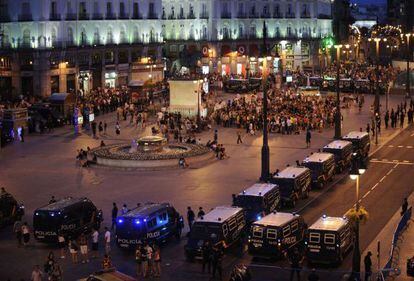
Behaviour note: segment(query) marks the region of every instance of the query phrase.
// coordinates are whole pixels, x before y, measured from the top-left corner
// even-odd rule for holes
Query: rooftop
[[[324,146],[324,148],[337,149],[341,149],[349,145],[352,146],[352,143],[348,141],[340,140],[335,140],[328,144],[329,145]]]
[[[329,153],[314,153],[308,157],[307,156],[304,160],[305,163],[310,162],[323,162],[328,160],[329,159],[333,157],[333,154]]]
[[[268,192],[272,190],[273,188],[277,187],[277,185],[268,183],[256,183],[247,189],[239,193],[239,195],[256,196],[260,196],[264,195]]]
[[[220,223],[235,215],[244,210],[241,208],[226,206],[218,206],[220,207],[216,207],[206,214],[204,217],[196,219],[196,221],[207,222],[211,222]]]
[[[316,222],[309,227],[309,230],[322,230],[333,231],[337,231],[347,224],[348,223],[348,219],[340,217],[328,217],[324,216],[324,217],[319,218]]]
[[[170,205],[167,203],[146,203],[142,205],[140,205],[140,206],[130,210],[130,211],[123,215],[121,216],[124,217],[129,217],[133,218],[142,217],[146,217],[159,210],[167,207]]]
[[[365,132],[354,131],[350,132],[346,135],[341,138],[345,139],[359,139],[365,136],[368,136],[368,133],[366,132]]]
[[[90,200],[85,197],[81,198],[76,198],[69,197],[65,198],[57,200],[57,202],[50,204],[44,206],[37,209],[37,210],[50,211],[61,210],[67,207],[82,201],[88,201]]]
[[[289,222],[295,218],[299,216],[298,215],[290,213],[274,212],[265,216],[259,220],[253,223],[256,224],[267,226],[267,225],[274,226],[281,226]]]
[[[288,167],[283,170],[279,172],[273,177],[276,178],[294,178],[299,175],[305,172],[310,169],[304,167]]]

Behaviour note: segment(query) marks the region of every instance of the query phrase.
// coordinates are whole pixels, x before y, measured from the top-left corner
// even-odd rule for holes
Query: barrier
[[[400,220],[394,232],[392,243],[390,251],[390,255],[388,260],[386,264],[382,270],[382,274],[384,277],[384,279],[389,276],[393,272],[395,272],[393,264],[395,258],[394,253],[397,248],[397,244],[401,235],[401,234],[405,229],[412,216],[412,207],[410,207],[403,215]]]

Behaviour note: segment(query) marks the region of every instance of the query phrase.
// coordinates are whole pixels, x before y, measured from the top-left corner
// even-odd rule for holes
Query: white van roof
[[[241,211],[243,211],[243,209],[242,208],[227,206],[218,206],[220,207],[216,207],[209,212],[204,216],[201,218],[197,218],[196,221],[199,222],[209,222],[220,223],[235,215]]]
[[[320,230],[333,231],[337,231],[340,229],[348,223],[348,219],[347,218],[339,217],[332,217],[322,216],[324,217],[319,218],[316,222],[309,227],[309,230]]]
[[[335,140],[328,144],[329,145],[324,146],[324,148],[337,149],[341,149],[347,146],[352,145],[352,143],[348,141],[340,140]]]
[[[298,217],[299,215],[294,214],[290,213],[274,212],[265,216],[259,220],[253,223],[255,224],[267,226],[277,226],[275,227],[281,226],[285,224]]]
[[[351,131],[353,132],[349,132],[347,135],[343,136],[343,139],[360,139],[364,137],[364,136],[368,136],[368,133],[367,132]]]
[[[309,169],[305,167],[295,167],[291,166],[293,167],[288,167],[274,175],[274,178],[294,178],[305,172]]]
[[[322,162],[326,161],[334,156],[330,153],[321,153],[317,152],[319,153],[314,153],[308,157],[307,157],[304,159],[304,163],[311,162]]]
[[[276,184],[264,183],[257,183],[255,184],[243,191],[239,193],[239,195],[256,196],[263,196],[270,191],[275,188],[277,188],[277,186]]]

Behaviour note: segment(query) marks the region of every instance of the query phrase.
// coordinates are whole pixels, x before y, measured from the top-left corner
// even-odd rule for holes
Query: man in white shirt
[[[110,250],[111,250],[110,246],[111,238],[111,234],[108,228],[106,226],[105,229],[104,239],[105,243],[105,252],[108,256],[110,254]]]
[[[99,233],[95,228],[91,236],[92,238],[92,258],[97,258],[98,256],[98,245],[99,237]]]

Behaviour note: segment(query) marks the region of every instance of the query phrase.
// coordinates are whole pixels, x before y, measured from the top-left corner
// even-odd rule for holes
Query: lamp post
[[[355,209],[356,213],[355,218],[355,229],[354,227],[355,233],[354,246],[353,253],[352,270],[352,274],[353,280],[360,280],[360,273],[361,257],[359,233],[360,219],[359,213],[360,211],[360,200],[359,183],[360,177],[366,170],[366,168],[362,158],[356,153],[353,153],[352,158],[352,165],[350,173],[350,177],[352,180],[356,180],[356,198]]]
[[[406,53],[406,75],[406,98],[410,98],[411,100],[410,81],[410,56],[411,58],[410,51],[410,39],[413,35],[414,38],[414,34],[406,33],[408,34],[405,34],[407,42]]]
[[[268,83],[267,78],[268,80],[267,65],[267,47],[266,43],[267,35],[267,29],[265,21],[263,24],[263,57],[264,55],[263,62],[262,75],[263,97],[263,103],[262,101],[263,107],[262,111],[263,125],[263,143],[261,153],[261,175],[260,180],[264,182],[268,180],[270,172],[270,153],[268,143],[268,130],[267,109],[268,105],[267,100]]]
[[[201,129],[201,118],[200,101],[200,83],[204,82],[202,81],[204,80],[194,80],[193,83],[196,84],[197,84],[197,90],[195,91],[197,95],[197,120],[196,118],[197,130],[200,131]]]
[[[340,84],[339,86],[340,80],[340,51],[343,46],[341,45],[335,45],[334,47],[336,48],[337,54],[337,65],[336,86],[336,102],[335,123],[335,132],[334,139],[340,139],[341,137],[341,122],[340,101]]]

